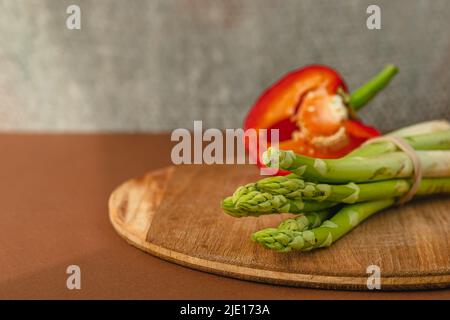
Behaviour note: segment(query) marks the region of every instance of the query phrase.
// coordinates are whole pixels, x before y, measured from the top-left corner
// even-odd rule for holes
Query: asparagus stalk
[[[450,150],[450,130],[443,131],[440,131],[405,137],[402,137],[407,143],[416,150]],[[391,152],[398,151],[398,147],[394,143],[387,141],[380,141],[372,144],[364,145],[354,150],[345,156],[345,158],[358,157],[366,157],[375,156]],[[388,135],[401,137],[394,133]]]
[[[350,183],[343,185],[339,185],[321,184],[305,181],[295,174],[291,174],[286,176],[279,176],[264,178],[255,183],[256,189],[262,192],[267,192],[273,195],[282,195],[289,199],[302,199],[308,201],[323,201],[349,203],[362,202],[394,197],[400,197],[406,194],[410,189],[412,184],[410,179],[397,179],[358,184]],[[415,196],[420,196],[438,193],[450,193],[450,178],[428,178],[422,179]]]
[[[252,239],[267,248],[282,252],[288,252],[293,250],[302,251],[307,251],[318,248],[327,247],[352,230],[363,221],[372,215],[380,211],[393,205],[396,201],[392,198],[378,200],[345,206],[329,220],[324,221],[321,226],[310,230],[300,231],[277,228],[270,228],[259,231],[253,234]]]
[[[334,207],[338,203],[344,203],[349,204],[403,196],[409,191],[411,184],[410,179],[398,179],[359,184],[351,183],[343,185],[318,184],[304,181],[296,175],[292,174],[287,176],[268,177],[257,182],[238,188],[233,196],[226,198],[222,203],[222,207],[226,213],[236,217],[253,216],[278,213],[302,213]],[[430,178],[422,180],[415,195],[420,196],[441,193],[450,194],[450,178]]]
[[[437,132],[450,130],[450,122],[446,120],[443,119],[439,120],[435,120],[422,122],[412,125],[398,129],[387,134],[390,135],[403,138],[413,136],[430,133],[435,133]]]
[[[413,144],[416,136],[431,134],[431,135],[425,137],[432,137],[432,134],[444,131],[450,131],[450,123],[446,120],[435,120],[433,121],[428,121],[419,123],[393,131],[386,135],[395,137],[406,138],[413,138]],[[377,155],[388,152],[397,150],[397,147],[395,145],[387,143],[376,143],[368,145],[364,145],[360,147],[349,153],[346,157],[359,156],[366,156]],[[426,142],[427,147],[423,150],[433,150],[434,148],[429,145],[429,141],[425,140],[421,143]],[[422,150],[418,147],[422,144],[417,145],[411,144],[411,146],[417,150]],[[411,140],[406,142],[411,143]]]
[[[235,217],[259,216],[265,214],[288,213],[300,213],[317,211],[332,207],[336,205],[336,203],[324,201],[323,202],[309,201],[304,201],[300,198],[296,199],[289,199],[282,195],[274,195],[270,193],[258,191],[252,186],[246,185],[238,189],[233,196],[228,197],[223,200],[221,204],[222,209],[228,214]]]
[[[292,150],[286,151],[273,148],[269,148],[263,155],[263,162],[269,167],[276,167],[293,172],[309,180],[334,183],[365,182],[411,177],[413,173],[413,165],[410,157],[403,152],[393,152],[373,157],[356,157],[336,159],[324,159],[312,158],[295,154]],[[450,151],[418,151],[417,153],[421,163],[424,177],[450,177]]]

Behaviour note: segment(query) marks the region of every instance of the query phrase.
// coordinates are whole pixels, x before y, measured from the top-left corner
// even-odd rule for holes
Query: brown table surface
[[[0,174],[0,191],[2,203],[0,209],[0,298],[114,299],[342,299],[351,298],[374,299],[431,299],[450,298],[450,290],[443,290],[423,292],[360,292],[317,290],[276,286],[249,282],[203,273],[160,260],[129,245],[116,234],[109,222],[107,211],[107,199],[112,190],[124,180],[170,164],[171,143],[167,134],[0,134],[1,159]],[[66,267],[73,264],[81,267],[81,290],[67,290],[66,285]]]

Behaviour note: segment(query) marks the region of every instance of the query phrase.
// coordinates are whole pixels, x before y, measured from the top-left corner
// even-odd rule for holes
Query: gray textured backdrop
[[[389,62],[399,64],[401,71],[393,85],[363,112],[366,120],[386,129],[426,119],[450,117],[450,0],[398,0],[394,1],[330,0],[147,0],[98,0],[94,1],[28,0],[0,0],[0,130],[50,130],[89,131],[94,130],[157,131],[180,127],[192,127],[192,120],[203,119],[206,126],[223,127],[238,127],[249,107],[261,91],[285,72],[302,65],[312,63],[328,64],[340,70],[352,89]],[[82,10],[82,31],[70,31],[65,28],[66,8],[70,4],[79,4]],[[382,31],[371,31],[366,28],[366,8],[371,3],[380,4],[382,11]]]

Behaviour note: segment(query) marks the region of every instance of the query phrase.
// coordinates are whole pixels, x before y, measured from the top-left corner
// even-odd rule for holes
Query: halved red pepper
[[[348,93],[346,84],[338,73],[329,67],[321,65],[312,65],[290,72],[269,88],[258,98],[246,117],[244,123],[244,129],[279,129],[279,148],[284,149],[289,149],[301,154],[322,158],[335,158],[343,156],[367,140],[380,134],[376,128],[365,125],[356,118],[356,112],[386,86],[398,70],[395,66],[389,65],[371,80],[351,94]]]

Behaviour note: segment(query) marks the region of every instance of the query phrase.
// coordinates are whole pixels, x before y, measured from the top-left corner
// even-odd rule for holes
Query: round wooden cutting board
[[[450,198],[434,197],[430,199],[416,200],[402,207],[381,212],[363,223],[349,234],[328,248],[305,253],[294,252],[283,254],[270,251],[251,241],[250,237],[253,232],[263,228],[274,226],[290,215],[272,215],[255,218],[233,218],[223,213],[220,208],[220,200],[232,193],[237,186],[259,179],[256,167],[243,165],[217,166],[190,165],[170,167],[146,174],[143,178],[129,180],[115,190],[109,200],[109,216],[114,227],[121,236],[134,246],[159,257],[191,268],[232,277],[269,283],[318,288],[368,290],[367,284],[368,278],[367,268],[372,265],[379,266],[381,271],[381,290],[408,290],[450,287]]]

